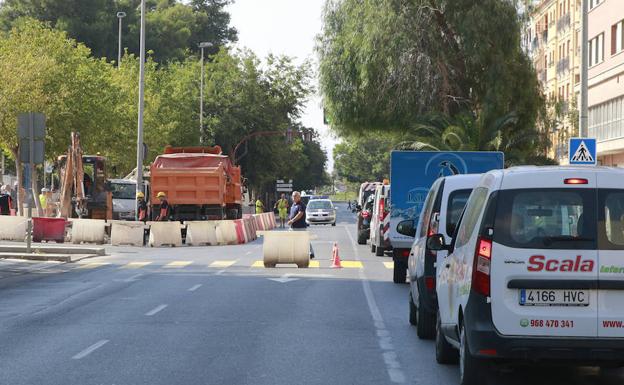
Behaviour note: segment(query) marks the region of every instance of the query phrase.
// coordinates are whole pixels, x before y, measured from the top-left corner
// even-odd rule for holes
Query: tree
[[[342,141],[335,146],[333,154],[334,160],[334,169],[337,177],[348,182],[355,183],[360,183],[366,181],[380,181],[389,177],[390,153],[398,142],[397,138],[386,135],[367,135],[363,136],[354,136]]]
[[[534,132],[538,115],[544,103],[536,76],[529,60],[520,48],[520,24],[515,0],[419,0],[407,2],[399,0],[328,0],[326,4],[323,31],[319,39],[320,81],[325,107],[334,128],[340,135],[366,131],[388,131],[402,132],[430,114],[443,115],[451,118],[457,115],[477,116],[486,128],[512,112],[517,118],[512,130]]]
[[[140,0],[6,0],[0,4],[0,27],[7,32],[16,20],[25,16],[48,22],[53,26],[66,31],[69,36],[91,48],[95,56],[116,60],[118,39],[117,21],[116,12],[123,11],[127,15],[123,23],[123,46],[128,48],[131,53],[138,54],[139,49],[140,17]],[[212,42],[214,46],[210,53],[217,53],[218,47],[237,40],[237,31],[229,25],[230,17],[225,8],[232,0],[194,0],[189,3],[181,0],[147,0],[148,11],[146,25],[147,35],[146,48],[155,52],[154,59],[160,62],[166,62],[172,60],[184,60],[186,51],[197,52],[197,44],[202,41]]]

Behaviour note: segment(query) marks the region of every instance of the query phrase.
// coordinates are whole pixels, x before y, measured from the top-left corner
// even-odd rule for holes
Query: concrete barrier
[[[257,214],[253,216],[254,221],[258,230],[262,231],[269,230],[265,228],[264,220],[263,222],[262,217],[262,215],[261,214]]]
[[[224,245],[229,245],[238,244],[238,238],[234,221],[230,220],[224,220],[219,222],[217,229],[217,239],[219,244]]]
[[[310,240],[314,237],[307,231],[259,231],[258,234],[264,237],[263,244],[263,262],[265,267],[271,268],[276,266],[276,264],[292,263],[296,264],[300,268],[308,268],[310,260],[309,256],[310,248]]]
[[[122,221],[111,221],[111,245],[116,246],[122,245],[143,246],[146,225],[142,222]]]
[[[232,221],[234,222],[237,239],[238,244],[243,244],[247,242],[247,238],[245,234],[244,221],[241,219],[240,219]]]
[[[92,243],[103,244],[105,241],[105,236],[107,224],[104,220],[90,219],[68,219],[72,224],[71,237],[71,241],[73,244],[88,243]]]
[[[268,215],[267,214],[269,221],[271,230],[277,227],[275,215],[272,211],[271,213],[267,213]]]
[[[183,225],[178,222],[147,222],[150,226],[150,233],[148,243],[149,247],[160,247],[164,245],[168,245],[173,247],[182,245],[182,237],[181,230]]]
[[[245,231],[247,242],[251,242],[255,240],[257,238],[256,233],[255,224],[253,220],[254,219],[249,218],[242,220],[244,221]]]
[[[219,221],[189,221],[184,223],[187,225],[186,242],[187,245],[218,245],[218,240],[216,231]]]
[[[28,220],[24,217],[12,216],[6,216],[2,215],[0,218],[0,240],[20,241],[24,241],[26,236]]]

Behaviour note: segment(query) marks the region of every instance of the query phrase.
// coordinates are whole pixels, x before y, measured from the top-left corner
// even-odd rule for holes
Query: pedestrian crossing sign
[[[596,138],[571,138],[569,144],[569,165],[597,165],[596,146]]]

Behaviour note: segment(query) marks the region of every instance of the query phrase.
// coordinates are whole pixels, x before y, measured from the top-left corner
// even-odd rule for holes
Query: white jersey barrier
[[[182,246],[182,237],[181,230],[184,226],[178,222],[159,222],[147,222],[150,226],[150,232],[148,244],[151,247],[159,247],[164,245],[175,246]]]
[[[310,260],[310,242],[314,235],[307,231],[259,231],[257,234],[264,237],[263,248],[263,262],[265,267],[271,268],[276,266],[276,264],[296,264],[300,268],[308,268]]]
[[[188,221],[184,223],[187,227],[186,240],[186,244],[195,246],[202,245],[217,245],[218,243],[216,230],[219,223],[219,221]]]
[[[26,236],[27,230],[28,219],[24,217],[0,215],[0,240],[20,241],[24,241]]]
[[[102,244],[105,242],[106,228],[108,224],[104,220],[90,219],[68,219],[72,224],[71,237],[71,241],[73,244],[88,243],[93,243]]]
[[[143,246],[144,237],[144,233],[146,226],[143,222],[121,221],[111,221],[111,245],[116,246],[122,245]]]
[[[231,220],[224,220],[219,222],[216,230],[218,245],[233,245],[238,244],[238,239],[235,222]]]

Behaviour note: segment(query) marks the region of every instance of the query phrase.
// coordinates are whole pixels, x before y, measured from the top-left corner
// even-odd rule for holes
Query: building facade
[[[588,90],[589,122],[588,136],[597,138],[598,162],[604,165],[624,167],[624,0],[589,0],[590,4],[589,17],[589,72],[588,76],[589,84]]]
[[[552,122],[552,127],[548,127],[551,144],[547,155],[563,164],[567,161],[568,147],[568,138],[577,135],[577,120],[573,111],[576,105],[575,87],[580,81],[580,55],[579,42],[581,22],[581,7],[580,0],[542,0],[535,3],[531,15],[531,19],[525,31],[525,44],[531,57],[548,103]]]

